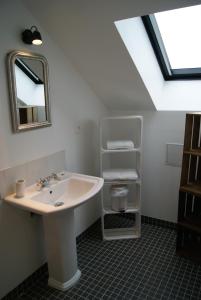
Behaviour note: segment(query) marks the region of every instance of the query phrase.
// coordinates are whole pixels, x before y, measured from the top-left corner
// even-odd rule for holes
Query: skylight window
[[[157,13],[153,15],[143,16],[142,18],[160,66],[164,77],[167,80],[182,79],[201,79],[201,5],[184,8],[169,11]]]

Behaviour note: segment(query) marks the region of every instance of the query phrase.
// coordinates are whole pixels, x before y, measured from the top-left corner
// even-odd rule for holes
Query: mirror
[[[9,88],[11,104],[11,113],[14,132],[18,132],[47,126],[51,126],[50,113],[49,95],[48,72],[48,65],[47,60],[43,56],[29,52],[14,51],[8,54],[8,66]]]

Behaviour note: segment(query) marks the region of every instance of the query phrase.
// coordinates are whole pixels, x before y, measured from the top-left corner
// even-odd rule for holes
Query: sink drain
[[[56,207],[62,206],[64,203],[63,201],[58,201],[60,202],[57,202],[53,205]]]

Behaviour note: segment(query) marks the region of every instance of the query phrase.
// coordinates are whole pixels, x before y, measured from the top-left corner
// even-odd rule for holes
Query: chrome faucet
[[[41,189],[45,187],[49,186],[50,181],[51,179],[58,180],[58,177],[56,173],[52,173],[51,175],[43,178],[39,178],[41,179],[37,181],[37,185],[38,189]]]
[[[41,189],[48,186],[49,185],[49,181],[48,178],[39,178],[41,179],[37,181],[37,186]]]

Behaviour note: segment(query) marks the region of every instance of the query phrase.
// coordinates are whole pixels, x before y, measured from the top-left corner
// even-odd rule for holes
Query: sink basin
[[[44,228],[49,275],[48,284],[52,287],[64,291],[68,289],[72,286],[79,280],[81,273],[77,265],[76,237],[75,233],[74,208],[83,204],[99,192],[103,185],[103,179],[96,177],[73,173],[66,173],[66,178],[60,181],[55,181],[48,187],[44,188],[40,191],[36,191],[36,186],[31,186],[26,189],[25,196],[21,198],[16,198],[15,194],[10,195],[5,198],[5,201],[22,209],[37,213],[42,215]]]
[[[5,198],[5,201],[20,207],[26,210],[40,214],[46,214],[53,213],[68,209],[73,208],[82,204],[89,199],[99,192],[102,187],[103,183],[103,179],[101,178],[79,174],[73,173],[69,173],[66,179],[60,181],[56,181],[48,187],[44,188],[40,191],[36,191],[36,187],[34,185],[27,188],[24,198],[16,198],[15,194],[10,195]]]

